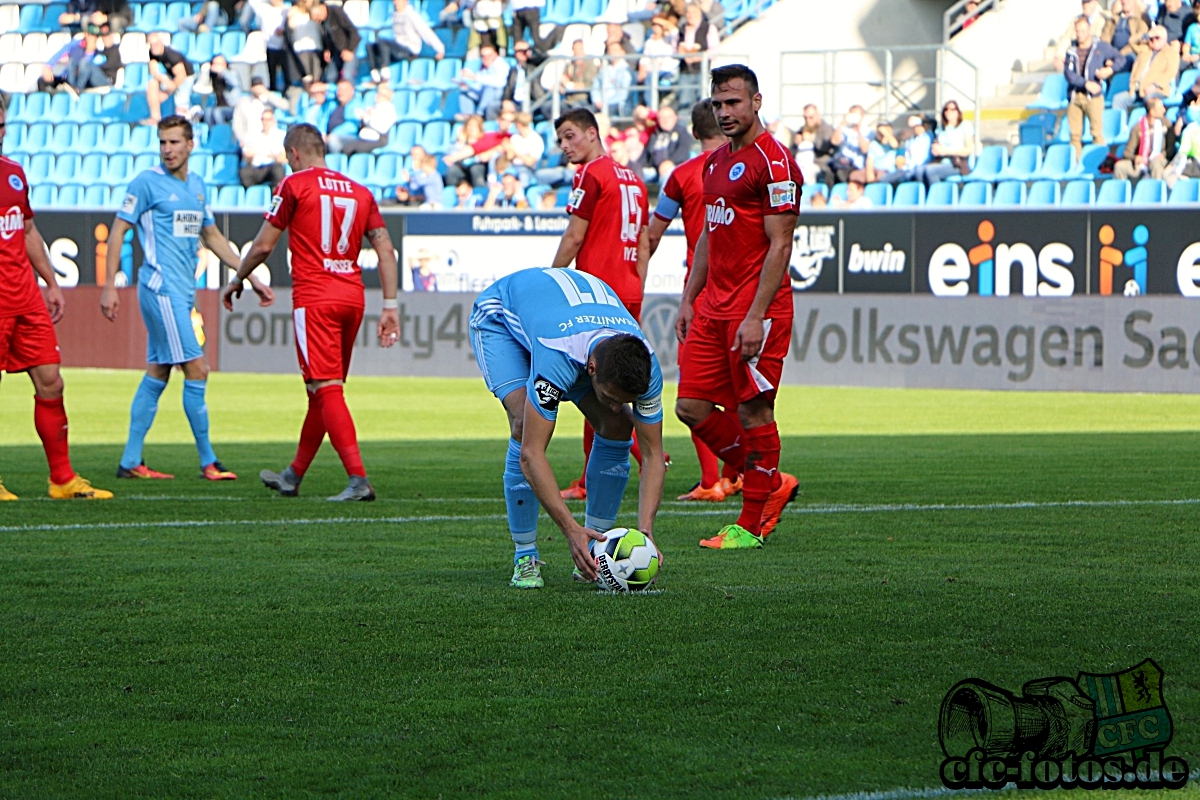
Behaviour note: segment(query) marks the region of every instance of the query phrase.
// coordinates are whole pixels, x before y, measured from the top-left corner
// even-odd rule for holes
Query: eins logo
[[[1113,294],[1114,270],[1123,266],[1133,270],[1132,278],[1125,281],[1123,288],[1124,295],[1129,296],[1145,295],[1147,291],[1148,245],[1150,233],[1146,225],[1137,225],[1132,232],[1134,247],[1123,252],[1112,246],[1116,237],[1113,227],[1106,224],[1099,229],[1098,236],[1101,247],[1099,251],[1099,290],[1101,295],[1108,296]]]
[[[1020,293],[1025,296],[1072,296],[1075,290],[1075,277],[1067,266],[1074,262],[1075,254],[1071,246],[1058,242],[1049,243],[1036,253],[1030,245],[1020,242],[1012,244],[992,244],[996,234],[994,225],[989,219],[978,224],[977,233],[980,243],[968,251],[956,243],[947,243],[938,247],[931,256],[928,271],[930,290],[935,296],[958,297],[967,296],[973,271],[977,273],[978,295],[983,296],[1009,296],[1012,291],[1012,274],[1014,267],[1019,269]]]

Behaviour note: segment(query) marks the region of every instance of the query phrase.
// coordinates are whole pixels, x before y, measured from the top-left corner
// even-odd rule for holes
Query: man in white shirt
[[[286,83],[287,58],[286,43],[284,35],[284,26],[287,10],[283,0],[249,0],[249,4],[253,12],[257,27],[265,38],[266,58],[268,74],[268,86],[275,87],[281,85],[278,81],[282,80]]]
[[[522,112],[515,115],[515,124],[516,130],[504,143],[505,153],[522,186],[527,187],[534,180],[534,171],[544,155],[545,143],[541,135],[534,130],[532,116],[529,112]]]
[[[367,47],[368,60],[371,68],[371,81],[377,84],[390,78],[390,64],[403,60],[413,60],[421,53],[422,43],[428,44],[435,52],[434,59],[441,60],[445,54],[445,46],[408,0],[394,0],[394,9],[392,27],[393,39],[379,38]]]
[[[243,147],[243,156],[246,162],[239,170],[239,179],[245,188],[267,183],[273,190],[285,175],[286,152],[284,146],[284,131],[278,127],[273,109],[267,108],[261,115],[262,130],[251,134]]]
[[[262,130],[261,123],[264,111],[268,109],[287,109],[290,104],[277,93],[269,90],[261,76],[254,76],[251,80],[250,92],[243,95],[234,108],[232,126],[235,139],[244,147],[249,136]]]
[[[485,42],[480,48],[481,68],[478,73],[468,69],[462,70],[456,82],[462,89],[459,99],[460,119],[464,120],[473,114],[479,114],[490,120],[496,119],[499,113],[511,66],[500,57],[495,46]]]
[[[383,82],[377,87],[375,104],[356,113],[362,124],[355,138],[335,134],[328,137],[328,149],[333,153],[341,152],[347,154],[369,152],[387,144],[389,132],[398,119],[398,114],[393,104],[393,92],[389,84]]]

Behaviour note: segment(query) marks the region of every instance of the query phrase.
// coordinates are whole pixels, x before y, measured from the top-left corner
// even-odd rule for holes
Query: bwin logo
[[[852,273],[903,273],[905,267],[906,255],[903,250],[895,250],[890,242],[885,244],[883,250],[863,250],[857,242],[853,245],[849,254],[848,271]]]
[[[1074,249],[1063,243],[1048,243],[1037,253],[1026,243],[992,245],[996,230],[990,221],[984,220],[979,224],[977,232],[981,242],[968,252],[956,243],[943,244],[934,251],[930,259],[928,277],[931,292],[936,296],[967,296],[973,267],[978,267],[978,295],[1010,296],[1012,271],[1017,266],[1020,270],[1021,292],[1024,296],[1070,296],[1074,294],[1075,284],[1074,276],[1066,266],[1074,262]]]
[[[723,198],[718,198],[715,204],[706,205],[706,218],[708,225],[708,230],[711,232],[715,230],[717,225],[731,225],[734,219],[735,213],[733,209],[726,207]]]

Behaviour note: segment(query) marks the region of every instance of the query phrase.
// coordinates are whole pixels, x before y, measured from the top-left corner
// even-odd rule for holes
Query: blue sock
[[[503,479],[508,520],[511,536],[515,544],[514,564],[520,558],[529,555],[539,558],[536,542],[539,505],[530,485],[521,470],[520,463],[521,444],[510,438],[507,454]]]
[[[592,451],[587,464],[586,477],[588,490],[586,504],[586,527],[602,533],[614,527],[630,473],[629,456],[633,440],[617,441],[605,439],[597,434],[594,438]]]
[[[195,381],[185,380],[183,392],[183,406],[194,436],[201,465],[203,467],[213,463],[217,460],[209,439],[209,426],[208,411],[205,399],[206,381]]]
[[[159,398],[167,386],[167,382],[156,379],[147,374],[143,378],[133,399],[130,412],[131,418],[127,442],[119,465],[126,469],[132,469],[142,464],[144,439],[152,425],[157,411]]]

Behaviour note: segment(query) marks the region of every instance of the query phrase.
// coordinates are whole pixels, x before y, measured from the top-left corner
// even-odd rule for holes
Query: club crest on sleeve
[[[22,191],[24,188],[24,184],[20,177],[15,174],[11,174],[8,179],[9,185],[16,191]]]
[[[564,390],[558,387],[548,380],[540,376],[538,376],[534,384],[534,390],[537,397],[538,406],[548,411],[552,411],[556,410],[561,400],[565,394]]]
[[[793,181],[782,181],[769,184],[768,187],[770,207],[775,208],[784,207],[796,204],[796,183]]]
[[[568,203],[568,207],[577,208],[582,202],[586,193],[584,189],[580,188],[575,188],[570,192]]]
[[[136,195],[128,192],[125,196],[121,209],[123,213],[132,214],[136,210],[138,202]]]
[[[736,181],[742,177],[745,171],[745,164],[742,162],[736,162],[731,168],[729,172],[729,180]]]
[[[268,216],[272,216],[276,215],[280,208],[282,203],[282,197],[278,194],[273,196]]]

